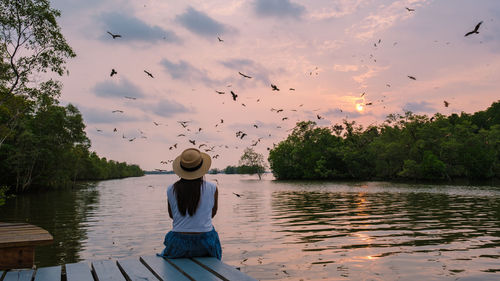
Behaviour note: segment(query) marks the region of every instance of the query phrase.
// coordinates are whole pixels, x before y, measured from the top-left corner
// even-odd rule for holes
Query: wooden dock
[[[220,261],[215,258],[209,257],[173,259],[167,259],[157,256],[143,256],[145,257],[122,259],[114,261],[110,260],[87,262],[82,262],[57,266],[34,269],[19,269],[14,270],[0,271],[0,281],[110,281],[165,281],[169,280],[180,281],[199,280],[206,281],[226,281],[230,280],[245,281],[255,281],[257,280],[241,272],[235,268]]]

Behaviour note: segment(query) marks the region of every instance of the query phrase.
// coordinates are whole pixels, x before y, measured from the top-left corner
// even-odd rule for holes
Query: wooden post
[[[0,269],[8,269],[31,268],[34,264],[34,258],[35,246],[49,244],[53,242],[53,237],[45,230],[39,227],[25,223],[4,223],[0,222]]]
[[[0,248],[0,269],[9,269],[30,268],[34,265],[34,246],[27,246],[25,247],[18,247]]]

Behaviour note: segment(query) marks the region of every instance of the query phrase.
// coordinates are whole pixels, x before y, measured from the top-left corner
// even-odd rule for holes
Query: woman
[[[176,158],[173,163],[173,170],[181,179],[167,187],[168,211],[169,215],[173,220],[173,229],[167,233],[164,240],[165,249],[162,251],[161,256],[173,258],[211,256],[221,260],[222,252],[219,237],[212,224],[212,219],[215,215],[217,211],[218,201],[218,191],[216,185],[203,179],[203,175],[207,173],[210,168],[211,163],[211,159],[209,155],[194,148],[190,148],[183,151],[181,155]]]

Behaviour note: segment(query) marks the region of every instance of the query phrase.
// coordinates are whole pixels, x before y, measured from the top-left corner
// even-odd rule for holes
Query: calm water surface
[[[213,221],[223,246],[223,261],[260,280],[500,280],[500,187],[494,187],[413,185],[375,182],[340,183],[324,182],[276,182],[268,174],[261,182],[253,177],[234,175],[208,175],[206,179],[219,182],[219,212]],[[26,221],[49,230],[54,235],[55,244],[37,248],[37,266],[47,266],[86,260],[116,259],[130,256],[153,255],[163,249],[163,235],[172,227],[167,211],[165,194],[166,186],[178,178],[174,175],[149,175],[144,177],[99,182],[79,188],[19,196],[0,208],[0,221],[19,222]]]

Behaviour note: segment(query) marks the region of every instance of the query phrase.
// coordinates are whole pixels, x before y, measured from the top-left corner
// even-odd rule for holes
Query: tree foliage
[[[342,124],[337,124],[329,128],[321,128],[311,121],[298,123],[290,135],[271,150],[269,156],[270,167],[277,179],[339,179],[343,178],[362,179],[388,179],[447,180],[460,178],[479,179],[500,178],[500,102],[495,102],[486,110],[472,114],[464,113],[447,116],[438,113],[431,117],[405,112],[404,115],[390,114],[382,125],[364,128],[353,121],[344,120]]]
[[[60,76],[67,72],[65,64],[66,59],[76,56],[66,41],[55,19],[60,16],[60,12],[51,8],[48,0],[0,0],[0,182],[4,194],[7,188],[12,192],[21,192],[33,187],[57,187],[71,183],[77,180],[91,180],[143,175],[143,171],[138,166],[106,160],[89,151],[90,142],[85,133],[85,126],[79,110],[74,105],[60,106],[58,100],[63,84],[51,79],[41,81],[42,74],[48,72],[54,73]]]
[[[262,175],[265,171],[266,165],[263,155],[256,152],[251,148],[245,148],[244,152],[239,161],[238,173],[243,174],[257,174],[260,180]]]

